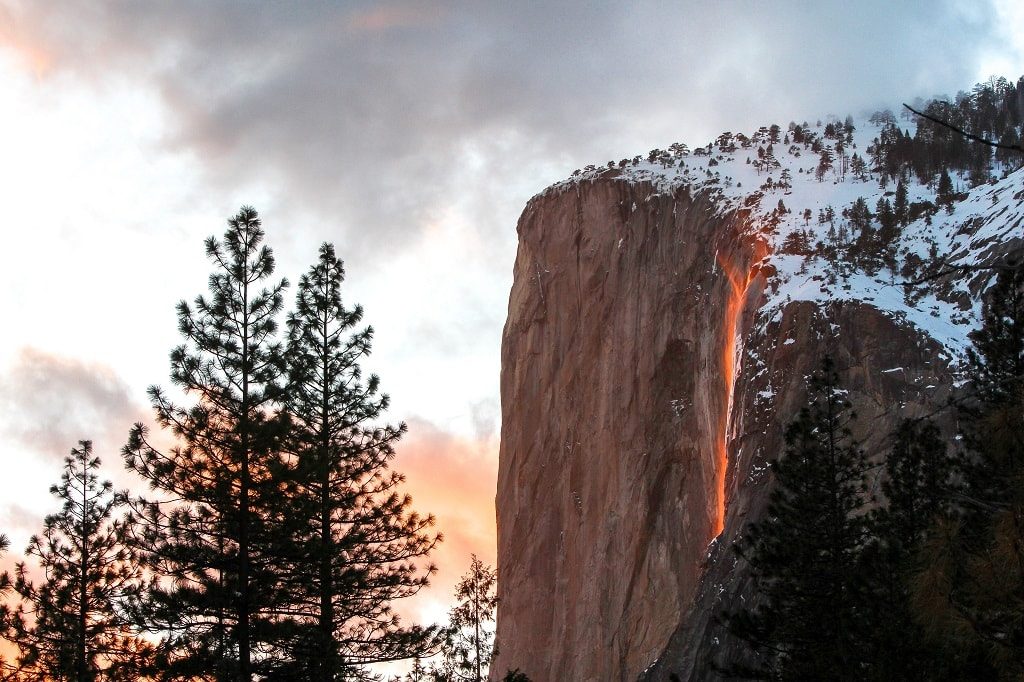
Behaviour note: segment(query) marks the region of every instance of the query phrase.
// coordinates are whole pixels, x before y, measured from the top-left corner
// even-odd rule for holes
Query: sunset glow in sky
[[[1019,2],[803,2],[473,3],[451,2],[176,3],[0,0],[0,185],[2,189],[0,291],[4,319],[0,345],[0,530],[11,536],[13,562],[54,504],[47,487],[58,480],[62,458],[79,439],[91,438],[117,485],[130,485],[118,455],[133,421],[150,419],[145,387],[168,384],[168,352],[178,341],[174,304],[203,292],[210,269],[201,245],[244,203],[258,208],[281,275],[294,282],[315,258],[320,241],[332,241],[347,265],[346,300],[361,303],[377,334],[370,366],[392,398],[391,420],[410,423],[395,466],[407,475],[417,510],[434,513],[446,540],[436,557],[440,574],[416,608],[427,621],[444,615],[452,588],[474,552],[495,563],[494,499],[499,427],[499,349],[516,246],[516,219],[530,196],[585,165],[633,156],[678,141],[697,147],[724,130],[753,132],[759,125],[862,112],[963,89],[994,74],[1016,79],[1024,73],[1024,13]]]

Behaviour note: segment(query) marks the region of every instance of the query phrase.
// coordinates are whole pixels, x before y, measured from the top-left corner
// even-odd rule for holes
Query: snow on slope
[[[820,156],[806,144],[785,142],[793,132],[782,127],[773,146],[768,126],[748,136],[725,133],[714,142],[692,152],[677,143],[664,152],[597,167],[589,166],[543,192],[559,192],[578,183],[599,178],[633,183],[648,182],[660,193],[673,193],[682,188],[692,195],[711,192],[721,213],[750,209],[751,237],[767,242],[769,255],[762,261],[762,271],[771,272],[766,293],[769,299],[761,311],[762,321],[772,320],[789,301],[866,301],[902,323],[915,327],[943,345],[955,366],[963,359],[970,332],[978,326],[982,294],[992,276],[990,270],[965,276],[940,278],[930,286],[904,286],[907,281],[943,266],[979,264],[997,259],[1008,241],[1024,238],[1024,168],[972,189],[964,178],[953,174],[954,189],[962,194],[949,213],[943,209],[921,216],[902,229],[889,265],[866,268],[848,259],[827,258],[819,248],[803,253],[784,248],[788,236],[803,230],[810,245],[835,241],[836,230],[849,231],[849,221],[842,213],[861,196],[873,212],[880,197],[893,198],[895,184],[880,186],[878,173],[866,172],[859,179],[850,171],[843,172],[840,162],[823,174],[816,173]],[[848,162],[855,152],[871,166],[867,149],[878,137],[885,122],[873,118],[853,121],[852,143],[844,143]],[[936,202],[936,180],[922,185],[912,172],[905,177],[909,202]],[[835,139],[822,139],[823,123],[807,127],[824,147],[835,150]],[[897,125],[913,134],[917,123],[903,119]],[[822,222],[818,216],[830,206],[835,219]],[[909,258],[915,267],[903,269]]]

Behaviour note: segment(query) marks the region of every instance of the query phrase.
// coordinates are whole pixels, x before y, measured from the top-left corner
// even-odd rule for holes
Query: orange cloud
[[[497,473],[497,441],[493,438],[471,439],[452,435],[423,420],[410,420],[408,434],[398,448],[393,468],[406,475],[406,490],[413,496],[413,508],[422,513],[433,513],[437,520],[436,529],[444,534],[444,538],[432,558],[438,569],[430,587],[408,603],[393,605],[406,618],[424,624],[435,620],[447,611],[456,584],[469,565],[470,555],[475,553],[487,564],[494,566],[496,559],[496,528],[494,502]]]
[[[17,29],[17,23],[11,11],[0,8],[0,49],[10,53],[30,71],[35,77],[40,78],[48,74],[53,64],[53,57],[40,46],[33,43]]]
[[[432,23],[437,19],[441,8],[434,6],[392,4],[375,7],[367,10],[354,12],[347,17],[347,27],[353,30],[371,32],[381,32],[396,28],[403,28]]]
[[[24,347],[18,351],[10,365],[0,369],[0,430],[7,437],[1,449],[10,453],[19,452],[60,462],[81,439],[92,440],[106,470],[115,476],[121,468],[119,453],[133,422],[150,420],[151,410],[135,400],[130,387],[114,368],[98,363],[85,362],[73,357],[53,354],[36,348]]]

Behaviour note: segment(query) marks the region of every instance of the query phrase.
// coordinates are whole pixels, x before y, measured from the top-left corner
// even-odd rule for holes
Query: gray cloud
[[[146,410],[133,402],[126,384],[109,368],[49,354],[27,347],[19,353],[12,364],[0,377],[0,428],[15,441],[18,447],[13,448],[60,460],[81,440],[94,440],[95,452],[107,463],[107,470],[116,470],[120,451],[132,423],[146,417]]]
[[[782,122],[969,86],[982,48],[994,48],[993,13],[987,6],[969,15],[952,3],[867,1],[774,4],[749,1],[706,3],[289,3],[27,3],[9,8],[16,36],[49,54],[54,67],[97,79],[143,76],[156,82],[177,123],[165,143],[194,151],[217,183],[259,180],[277,189],[281,201],[314,232],[338,235],[338,225],[347,225],[348,251],[361,256],[395,248],[462,194],[481,193],[488,198],[469,207],[486,234],[510,233],[516,212],[531,191],[580,165],[633,155],[677,139],[698,144],[722,129],[749,129],[772,119]],[[495,210],[493,188],[505,186],[510,197]]]
[[[471,417],[474,426],[474,430],[477,440],[482,443],[493,443],[498,431],[500,416],[500,406],[498,400],[491,398],[474,402],[470,405]]]
[[[0,512],[0,518],[4,518],[4,532],[19,532],[25,535],[30,535],[38,531],[41,521],[38,514],[18,504],[7,504]]]
[[[152,88],[168,108],[165,148],[192,153],[201,184],[214,197],[253,187],[271,192],[263,212],[285,273],[294,278],[324,238],[337,243],[354,283],[374,290],[417,285],[386,269],[388,256],[417,247],[430,226],[456,215],[476,233],[474,285],[429,310],[395,309],[401,291],[372,308],[417,318],[405,341],[451,351],[462,344],[497,344],[514,250],[516,218],[529,196],[584,165],[628,157],[678,141],[701,145],[723,130],[752,130],[761,124],[847,113],[969,87],[984,53],[1000,49],[990,2],[972,4],[969,12],[954,2],[873,0],[772,3],[738,0],[728,2],[522,3],[435,1],[326,3],[88,2],[41,3],[0,0],[0,42],[30,48],[50,70],[104,87]],[[437,254],[454,273],[465,272],[468,251]]]

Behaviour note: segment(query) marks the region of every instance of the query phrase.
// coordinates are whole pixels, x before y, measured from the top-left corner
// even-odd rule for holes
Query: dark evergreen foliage
[[[869,536],[860,564],[866,590],[864,615],[866,643],[870,648],[872,663],[865,679],[890,680],[953,680],[970,679],[974,673],[983,672],[960,652],[928,641],[912,607],[912,585],[915,574],[920,570],[921,548],[931,527],[949,507],[955,463],[938,428],[929,420],[904,420],[893,435],[894,444],[885,461],[885,474],[881,488],[884,497],[870,515]]]
[[[450,613],[450,624],[443,647],[444,659],[443,669],[447,672],[446,679],[451,682],[481,682],[487,678],[491,659],[494,651],[494,634],[487,624],[494,622],[497,599],[495,592],[497,576],[495,571],[473,554],[469,571],[463,576],[456,588],[455,597],[457,601]]]
[[[519,668],[508,671],[502,681],[503,682],[531,682],[530,678],[526,674],[521,672]]]
[[[1024,263],[1005,263],[997,269],[997,280],[989,291],[983,311],[981,328],[972,334],[973,347],[968,354],[971,372],[974,380],[975,393],[984,406],[993,407],[1012,404],[1019,399],[1024,385]]]
[[[914,548],[921,540],[925,532],[949,503],[950,489],[955,463],[945,441],[932,421],[903,420],[894,435],[894,445],[885,462],[886,476],[881,486],[886,505],[876,517],[881,533],[888,542],[904,548]]]
[[[812,251],[812,247],[810,243],[810,233],[805,230],[795,230],[788,234],[784,240],[780,252],[788,254],[809,255]]]
[[[363,377],[359,363],[371,352],[372,327],[357,328],[364,312],[360,306],[346,308],[340,295],[345,270],[330,244],[323,244],[317,262],[299,281],[295,309],[288,319],[288,382],[284,402],[292,424],[287,447],[294,457],[289,516],[298,521],[289,529],[288,544],[293,548],[285,581],[290,613],[301,621],[287,644],[290,675],[309,680],[351,679],[367,664],[430,654],[436,644],[434,629],[404,626],[392,610],[392,602],[415,594],[427,584],[433,565],[418,565],[441,538],[429,531],[435,519],[410,511],[411,498],[398,492],[404,477],[388,468],[395,445],[407,427],[377,423],[389,404],[388,396],[379,393],[378,376]]]
[[[935,203],[939,206],[944,206],[948,213],[952,213],[955,196],[954,194],[952,180],[945,168],[941,173],[938,183]]]
[[[845,217],[849,217],[850,225],[854,232],[854,237],[859,240],[870,241],[872,237],[872,222],[873,216],[869,208],[866,200],[862,197],[858,197],[851,206],[848,211],[844,210]]]
[[[972,185],[985,183],[990,177],[993,161],[1007,171],[1016,170],[1024,161],[1020,155],[1009,151],[994,151],[989,147],[973,143],[950,129],[925,121],[920,122],[913,137],[899,128],[890,111],[887,117],[876,115],[871,121],[884,127],[868,151],[875,171],[893,180],[905,172],[914,172],[922,183],[929,183],[943,172],[955,172],[968,177]],[[1024,115],[1019,105],[1020,93],[1024,91],[1024,77],[1014,84],[1003,78],[993,78],[974,87],[970,93],[961,93],[954,101],[934,100],[926,104],[922,112],[986,139],[1012,144],[1021,138]]]
[[[937,518],[948,510],[955,492],[955,462],[937,428],[929,422],[904,421],[894,435],[894,445],[886,460],[881,500],[871,500],[866,490],[870,466],[851,439],[846,425],[851,417],[829,362],[813,380],[809,405],[786,431],[787,455],[772,466],[777,477],[766,518],[749,529],[746,540],[735,549],[750,561],[758,595],[753,605],[722,615],[730,633],[747,642],[754,657],[746,663],[721,665],[720,670],[732,676],[764,679],[955,680],[989,676],[993,671],[974,652],[929,639],[917,611],[914,581],[921,569],[925,543]]]
[[[832,151],[828,148],[823,148],[820,151],[818,164],[815,171],[815,176],[818,181],[823,181],[827,172],[833,168],[834,158]]]
[[[987,670],[986,679],[1019,679],[1024,672],[1024,439],[1024,268],[1018,263],[999,266],[997,280],[988,293],[981,329],[973,334],[974,349],[969,354],[972,381],[968,399],[960,404],[963,449],[957,454],[960,485],[954,489],[951,510],[932,525],[920,551],[919,570],[913,578],[913,604],[918,621],[924,628],[933,647],[960,652],[976,670]]]
[[[6,602],[0,604],[0,631],[6,635],[10,614],[10,608]],[[9,572],[5,571],[0,574],[0,598],[5,598],[9,592],[11,587],[11,581]],[[6,679],[13,671],[13,666],[0,654],[0,679]],[[10,545],[9,538],[4,534],[0,533],[0,558],[5,554]]]
[[[905,181],[901,178],[898,182],[893,206],[895,221],[900,226],[906,226],[910,220],[910,216],[908,196],[908,192]]]
[[[205,251],[216,267],[209,279],[210,295],[197,297],[193,306],[184,301],[178,304],[179,329],[186,342],[171,351],[171,380],[194,402],[180,407],[157,386],[149,390],[157,421],[177,442],[167,450],[157,446],[141,423],[136,425],[123,452],[126,466],[146,479],[161,498],[136,501],[139,542],[157,579],[150,584],[146,613],[147,627],[162,637],[161,652],[168,679],[209,676],[219,680],[250,680],[271,659],[282,598],[279,581],[282,484],[279,444],[286,425],[276,408],[283,371],[280,347],[275,339],[285,280],[262,287],[274,271],[274,258],[269,248],[261,245],[263,233],[257,211],[245,206],[229,222],[222,242],[209,237]]]
[[[51,487],[50,492],[63,502],[61,510],[46,517],[42,535],[33,537],[25,553],[36,561],[44,579],[35,583],[29,576],[33,571],[24,563],[17,564],[14,589],[19,600],[7,616],[5,636],[19,649],[16,664],[18,680],[135,680],[145,674],[151,648],[132,630],[130,613],[143,585],[136,555],[129,547],[126,525],[113,515],[126,503],[122,497],[114,494],[110,481],[99,482],[100,459],[92,455],[92,442],[82,440],[66,459],[60,484]]]
[[[749,643],[757,659],[752,666],[726,666],[729,674],[777,679],[862,679],[871,654],[864,637],[862,576],[858,569],[868,530],[865,516],[867,463],[861,450],[851,437],[848,424],[853,417],[831,360],[826,359],[811,381],[807,405],[786,431],[786,455],[772,463],[775,484],[765,519],[750,526],[735,549],[749,561],[759,597],[756,604],[722,615],[730,633]]]

